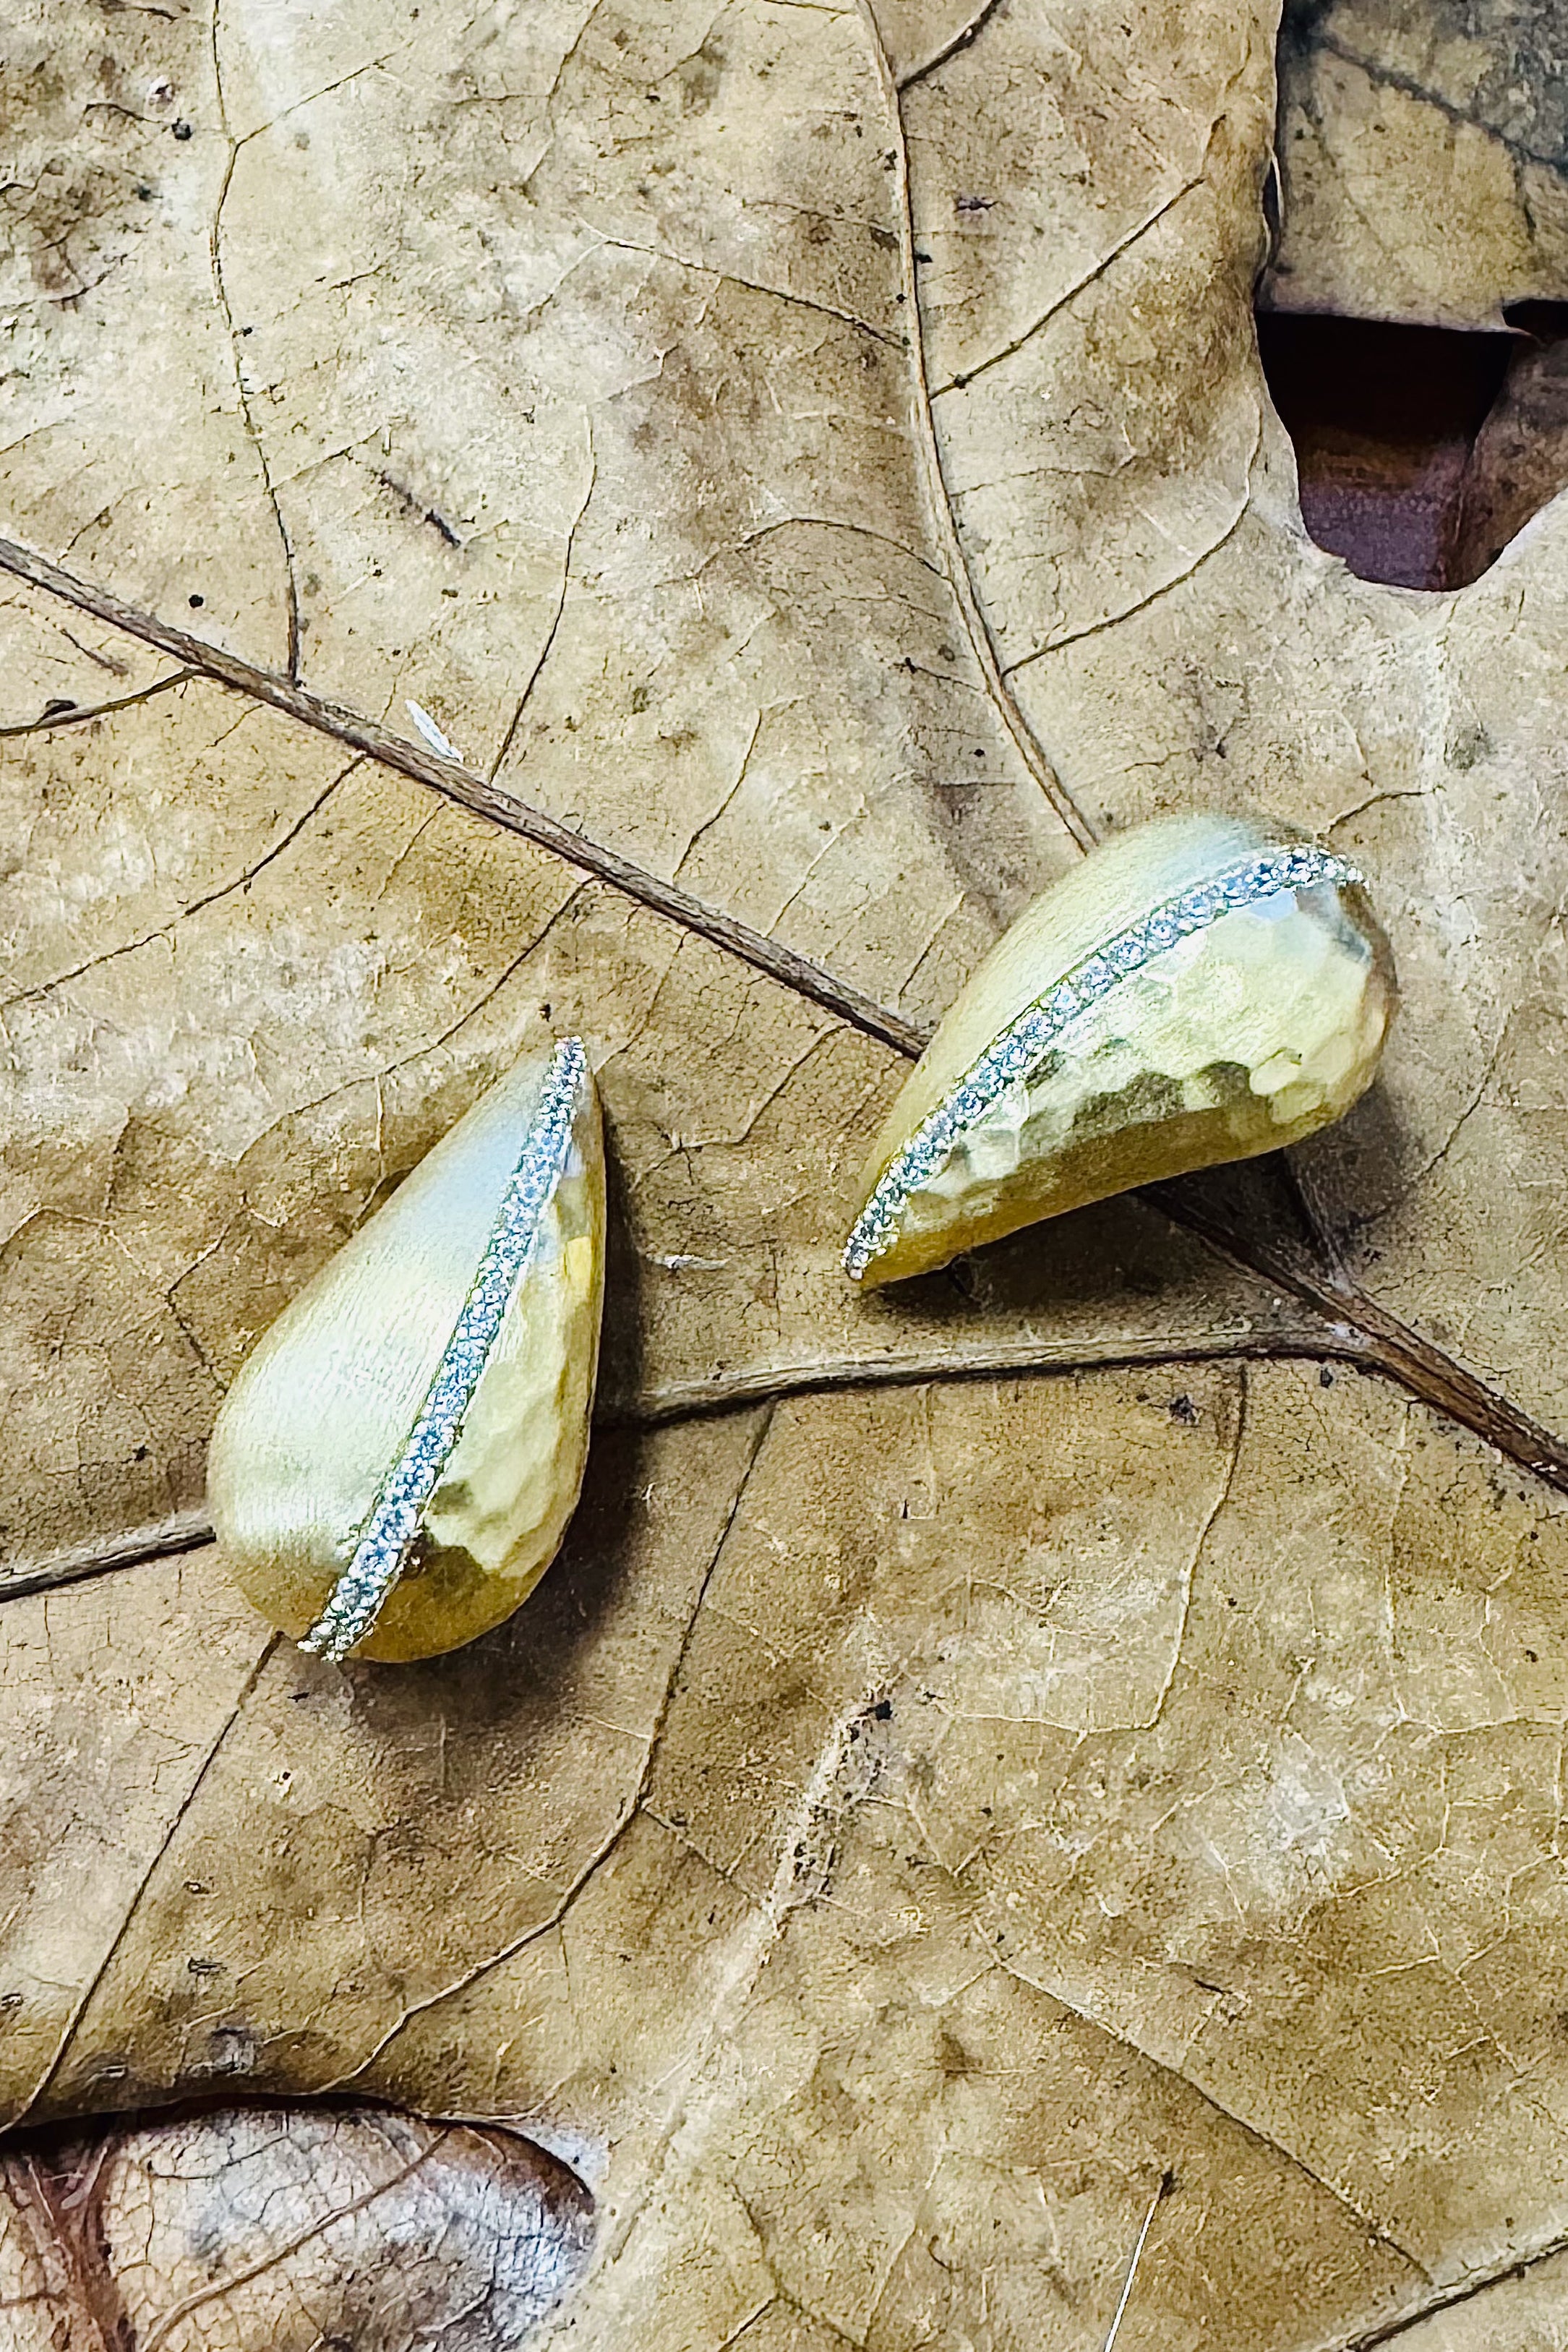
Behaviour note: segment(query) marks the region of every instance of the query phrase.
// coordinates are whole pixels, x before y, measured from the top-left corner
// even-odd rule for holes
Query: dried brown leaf
[[[367,0],[307,17],[227,0],[217,16],[50,7],[18,38],[15,425],[7,428],[4,1150],[8,1813],[0,2084],[17,2119],[78,2118],[199,2097],[355,2094],[529,2129],[593,2182],[592,2263],[550,2334],[622,2352],[1100,2345],[1161,2179],[1118,2349],[1553,2341],[1568,2219],[1562,1750],[1568,1696],[1563,1040],[1564,518],[1552,508],[1466,592],[1430,597],[1359,583],[1307,541],[1249,323],[1274,100],[1267,11],[989,7],[554,0],[511,12]],[[267,1639],[200,1540],[203,1444],[225,1382],[269,1318],[517,1047],[570,1025],[591,1041],[617,1168],[603,1423],[570,1549],[522,1616],[473,1650],[407,1673],[327,1669]],[[1011,913],[1092,835],[1163,808],[1270,805],[1357,855],[1396,940],[1406,1000],[1379,1094],[1293,1166],[1065,1221],[893,1300],[852,1297],[835,1264],[856,1168],[920,1033]],[[1527,173],[1437,282],[1428,237],[1407,313],[1470,319],[1552,287],[1554,214]],[[416,2299],[345,2237],[308,2324],[369,2347],[417,2326]],[[1444,102],[1492,121],[1487,26],[1426,62]],[[172,2203],[139,2271],[145,2316],[196,2291]],[[1299,205],[1286,226],[1339,302],[1369,251]],[[49,2312],[52,2252],[16,2226],[4,2244],[21,2326]],[[239,2352],[304,2305],[287,2263],[231,2332]],[[220,2279],[248,2259],[238,2205],[214,2238]],[[130,2213],[162,2159],[120,2156]]]

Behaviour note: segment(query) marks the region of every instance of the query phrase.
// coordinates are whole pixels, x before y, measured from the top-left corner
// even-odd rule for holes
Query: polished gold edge
[[[571,1037],[557,1045],[535,1115],[455,1326],[439,1359],[416,1421],[383,1483],[347,1563],[320,1616],[298,1643],[301,1649],[338,1663],[368,1634],[406,1566],[420,1532],[423,1513],[448,1462],[513,1297],[532,1255],[542,1214],[559,1183],[588,1064],[582,1042]]]
[[[921,1123],[878,1181],[850,1234],[843,1254],[844,1271],[856,1282],[891,1245],[904,1205],[948,1154],[961,1133],[991,1108],[1008,1087],[1027,1076],[1068,1028],[1100,1000],[1146,963],[1225,917],[1286,890],[1363,883],[1364,877],[1348,861],[1313,845],[1298,843],[1254,856],[1165,901],[1106,940],[1015,1017]]]

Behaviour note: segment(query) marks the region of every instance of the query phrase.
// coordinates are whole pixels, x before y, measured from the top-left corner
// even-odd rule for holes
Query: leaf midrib
[[[278,674],[193,636],[12,540],[0,538],[0,570],[168,656],[186,669],[356,751],[580,869],[909,1060],[919,1057],[929,1033],[828,970],[497,788],[491,781]],[[1340,1271],[1304,1264],[1246,1223],[1218,1210],[1190,1179],[1151,1188],[1145,1195],[1162,1213],[1243,1269],[1304,1306],[1322,1326],[1322,1354],[1351,1357],[1467,1429],[1556,1490],[1568,1494],[1568,1443],[1372,1297]]]

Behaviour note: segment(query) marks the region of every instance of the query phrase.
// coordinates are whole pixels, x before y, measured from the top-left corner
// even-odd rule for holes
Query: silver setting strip
[[[587,1061],[582,1043],[573,1037],[557,1044],[537,1110],[454,1330],[442,1352],[413,1427],[378,1494],[349,1563],[339,1578],[322,1614],[298,1643],[301,1649],[338,1663],[369,1633],[403,1571],[420,1530],[423,1512],[445,1469],[510,1303],[535,1249],[541,1215],[561,1180]]]
[[[879,1181],[848,1238],[843,1255],[844,1271],[856,1282],[890,1244],[908,1197],[925,1184],[967,1128],[989,1110],[1008,1087],[1028,1076],[1073,1023],[1125,978],[1187,936],[1204,930],[1224,916],[1286,890],[1364,882],[1364,875],[1346,860],[1315,846],[1301,845],[1252,858],[1161,904],[1101,945],[1004,1029],[941,1104],[925,1118]]]

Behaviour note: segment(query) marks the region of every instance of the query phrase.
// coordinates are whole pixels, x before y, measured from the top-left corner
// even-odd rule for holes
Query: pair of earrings
[[[208,1465],[213,1516],[238,1581],[263,1612],[318,1655],[407,1661],[458,1647],[513,1612],[551,1563],[577,1503],[586,1463],[603,1293],[606,1188],[600,1108],[583,1045],[572,1038],[519,1065],[483,1097],[276,1322],[246,1364],[217,1420]],[[844,1264],[857,1284],[877,1285],[941,1266],[963,1251],[1116,1192],[1290,1144],[1342,1116],[1372,1081],[1396,1002],[1392,955],[1353,865],[1270,819],[1207,816],[1158,821],[1116,838],[1035,899],[961,991],[895,1103],[869,1163]]]

